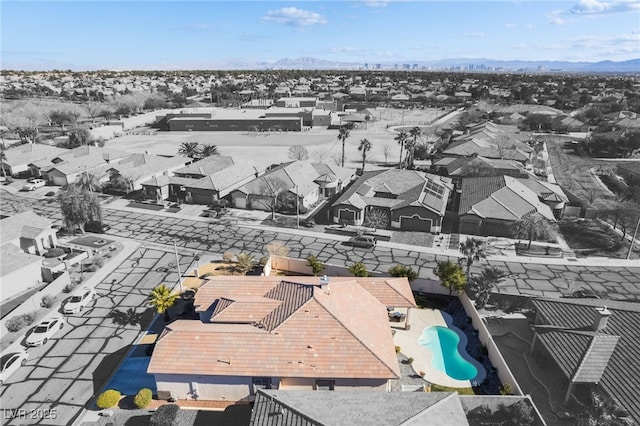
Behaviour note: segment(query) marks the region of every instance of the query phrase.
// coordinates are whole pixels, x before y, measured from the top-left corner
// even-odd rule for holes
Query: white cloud
[[[504,25],[507,28],[516,28],[517,26],[516,24],[512,23],[508,23]]]
[[[463,36],[469,38],[480,38],[485,37],[485,33],[483,32],[472,32],[468,33],[464,33]]]
[[[636,0],[609,1],[589,0],[581,0],[569,10],[570,13],[580,15],[592,15],[614,13],[622,13],[627,12],[640,11],[640,2]]]
[[[557,10],[551,12],[547,14],[547,19],[551,24],[558,25],[562,25],[566,23],[566,20],[562,18],[562,16],[565,12],[561,10]]]
[[[614,48],[621,51],[630,52],[637,51],[640,40],[640,31],[636,31],[629,33],[610,37],[594,36],[582,36],[571,38],[569,41],[573,43],[573,48],[598,49],[609,49]]]
[[[526,24],[526,28],[531,29],[535,28],[534,27],[534,25],[529,23],[530,24]]]
[[[358,3],[369,7],[386,7],[390,1],[391,0],[358,0]]]
[[[327,22],[326,18],[319,13],[308,11],[294,7],[286,7],[278,10],[268,12],[267,15],[261,18],[261,22],[270,22],[299,28],[303,28],[318,24],[326,24]]]

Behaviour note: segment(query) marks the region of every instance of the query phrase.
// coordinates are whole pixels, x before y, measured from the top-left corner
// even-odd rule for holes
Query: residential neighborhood
[[[3,4],[0,91],[0,425],[144,426],[435,425],[611,426],[640,424],[639,324],[640,320],[640,75],[638,71],[637,10],[628,2],[601,1],[551,6],[545,3],[468,2],[344,2],[324,3],[133,2],[125,8],[107,2],[13,3]]]

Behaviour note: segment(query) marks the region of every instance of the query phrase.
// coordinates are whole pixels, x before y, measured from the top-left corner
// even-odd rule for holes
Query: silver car
[[[66,321],[61,317],[41,321],[33,330],[31,334],[26,339],[26,345],[31,346],[38,346],[46,344],[56,333],[64,327]]]
[[[23,350],[18,352],[13,352],[2,355],[0,362],[0,384],[4,384],[7,379],[21,366],[25,364],[29,357],[28,352]]]

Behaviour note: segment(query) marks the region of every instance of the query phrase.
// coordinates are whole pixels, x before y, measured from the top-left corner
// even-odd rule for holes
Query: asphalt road
[[[98,297],[79,314],[67,315],[68,324],[45,345],[28,349],[30,358],[26,365],[17,370],[0,389],[0,423],[10,425],[71,425],[81,413],[85,405],[93,403],[91,397],[101,389],[142,332],[147,329],[155,314],[154,310],[146,305],[149,292],[161,282],[176,282],[175,256],[172,252],[142,247],[137,250],[96,286]],[[186,268],[193,259],[181,258],[181,267]]]

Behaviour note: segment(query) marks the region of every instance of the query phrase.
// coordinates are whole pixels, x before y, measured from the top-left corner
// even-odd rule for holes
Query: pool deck
[[[431,351],[419,344],[418,340],[426,327],[440,325],[438,326],[448,327],[439,310],[427,309],[413,309],[410,314],[409,320],[410,324],[410,330],[396,330],[394,337],[395,345],[400,347],[403,354],[414,359],[412,366],[416,372],[425,371],[424,379],[431,383],[450,387],[461,388],[470,388],[472,383],[468,380],[457,380],[450,377],[445,373],[440,371],[433,367],[431,363],[432,355]]]

